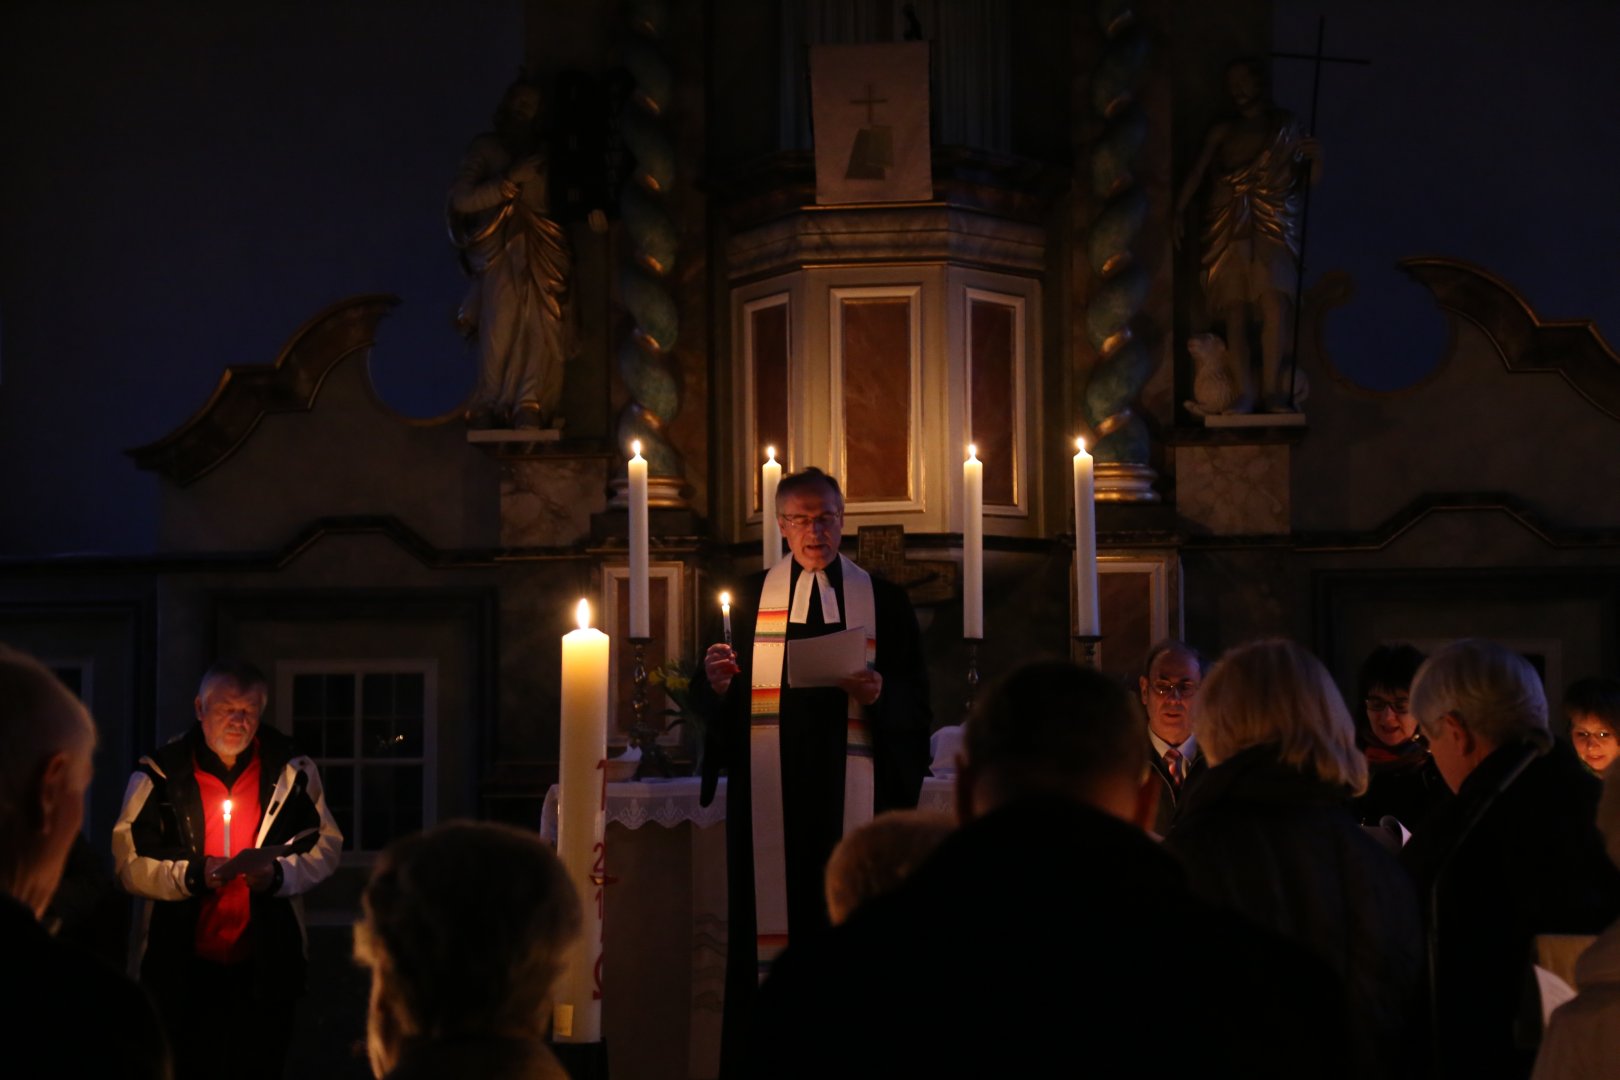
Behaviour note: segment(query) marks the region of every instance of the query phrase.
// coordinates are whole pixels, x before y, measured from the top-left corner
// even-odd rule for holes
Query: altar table
[[[603,1024],[613,1080],[682,1080],[717,1076],[727,934],[724,830],[712,827],[723,822],[726,811],[726,780],[722,778],[711,806],[699,806],[700,778],[683,777],[607,784],[606,888],[604,925]],[[922,808],[953,812],[953,778],[928,777],[919,802]],[[556,845],[558,787],[554,785],[546,794],[539,833],[549,844]]]

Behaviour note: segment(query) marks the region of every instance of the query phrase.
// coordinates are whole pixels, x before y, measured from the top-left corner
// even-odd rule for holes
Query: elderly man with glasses
[[[1153,646],[1146,656],[1138,684],[1140,698],[1147,717],[1147,734],[1151,746],[1147,761],[1162,785],[1152,831],[1161,836],[1167,833],[1190,788],[1200,779],[1208,767],[1192,729],[1191,706],[1202,680],[1203,658],[1195,648],[1175,639],[1166,639]]]
[[[1462,640],[1437,651],[1418,670],[1411,686],[1410,707],[1429,742],[1437,768],[1456,796],[1417,831],[1401,853],[1426,905],[1436,1077],[1479,1078],[1529,1075],[1535,1047],[1519,1037],[1519,1014],[1535,934],[1597,934],[1620,913],[1620,871],[1607,858],[1595,822],[1601,783],[1583,770],[1566,745],[1553,743],[1542,680],[1527,660],[1502,646],[1482,640]]]
[[[792,554],[735,589],[734,640],[715,643],[704,654],[705,680],[694,680],[695,697],[708,719],[702,795],[705,805],[712,799],[721,767],[728,771],[727,810],[729,941],[721,1072],[739,1073],[758,974],[788,943],[828,926],[822,871],[841,836],[883,810],[915,806],[930,757],[927,677],[916,617],[902,588],[869,575],[840,552],[844,505],[836,479],[813,467],[782,479],[777,490],[776,514]],[[836,685],[792,685],[791,643],[842,631],[856,632],[860,654]]]

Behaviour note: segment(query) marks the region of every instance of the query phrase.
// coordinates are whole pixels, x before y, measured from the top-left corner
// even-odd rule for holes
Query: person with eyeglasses
[[[1571,685],[1564,694],[1564,711],[1570,727],[1570,740],[1579,758],[1589,771],[1601,778],[1620,754],[1620,680],[1609,678],[1585,678]]]
[[[1147,718],[1147,735],[1151,748],[1147,762],[1161,785],[1153,831],[1161,837],[1167,834],[1183,801],[1208,768],[1192,727],[1191,706],[1201,684],[1204,662],[1197,649],[1176,639],[1165,639],[1148,650],[1138,682],[1138,693]]]
[[[780,480],[775,511],[791,553],[776,565],[733,588],[732,642],[717,640],[704,654],[704,678],[692,680],[695,702],[707,720],[701,801],[711,803],[722,767],[726,770],[729,936],[721,1057],[721,1075],[742,1075],[754,997],[760,975],[787,944],[823,930],[829,925],[822,874],[840,838],[884,810],[915,807],[930,758],[927,671],[916,617],[904,589],[871,575],[840,553],[845,500],[835,478],[813,467]],[[786,657],[791,642],[864,628],[865,661],[834,686],[793,686]]]
[[[1415,832],[1452,796],[1430,754],[1428,745],[1409,706],[1409,686],[1425,656],[1408,643],[1378,645],[1366,656],[1358,674],[1358,699],[1351,713],[1357,718],[1357,743],[1366,757],[1369,771],[1368,790],[1352,802],[1353,811],[1364,826],[1384,826],[1385,817],[1393,817],[1409,832]]]

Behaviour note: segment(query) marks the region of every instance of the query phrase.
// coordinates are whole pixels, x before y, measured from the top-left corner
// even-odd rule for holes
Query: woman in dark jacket
[[[1369,779],[1366,792],[1352,802],[1352,810],[1363,825],[1379,825],[1386,816],[1393,816],[1410,832],[1417,832],[1434,811],[1450,799],[1450,792],[1429,754],[1428,745],[1410,710],[1409,687],[1425,656],[1409,644],[1379,645],[1364,660],[1358,678],[1359,701],[1352,703],[1352,712],[1359,714],[1356,730],[1357,742],[1368,762]]]
[[[1195,892],[1308,946],[1343,978],[1350,1004],[1356,1075],[1387,1077],[1420,1074],[1425,1064],[1422,1021],[1423,940],[1418,903],[1409,880],[1394,859],[1356,823],[1347,801],[1367,786],[1367,762],[1355,744],[1354,727],[1336,687],[1319,661],[1299,645],[1283,639],[1248,643],[1226,655],[1207,675],[1194,702],[1193,728],[1212,766],[1183,808],[1165,843],[1181,858]]]

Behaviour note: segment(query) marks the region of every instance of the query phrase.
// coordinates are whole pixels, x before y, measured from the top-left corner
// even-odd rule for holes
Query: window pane
[[[320,720],[301,717],[295,714],[293,721],[293,739],[299,750],[317,758],[333,755],[327,754],[322,737],[324,726]]]
[[[368,767],[361,771],[361,846],[364,850],[373,851],[384,847],[392,837],[393,799],[392,770],[380,767]]]
[[[418,765],[406,765],[393,768],[394,780],[395,836],[421,830],[423,819],[423,767]]]
[[[367,759],[382,758],[397,756],[397,746],[395,739],[392,720],[385,717],[374,717],[368,716],[362,722],[362,739],[361,756]]]
[[[420,758],[424,756],[423,732],[423,720],[418,717],[402,717],[395,720],[395,756],[409,758]]]
[[[389,716],[393,709],[393,676],[388,674],[366,674],[363,679],[362,698],[362,709],[366,714],[374,716]]]
[[[354,719],[349,713],[326,722],[326,755],[330,757],[347,758],[355,756],[354,741]]]
[[[323,677],[318,675],[297,675],[293,677],[292,696],[292,712],[294,717],[311,717],[321,715],[322,708]]]
[[[352,717],[354,709],[354,676],[345,674],[326,676],[325,699],[325,714],[330,717]]]
[[[425,713],[425,677],[419,673],[403,673],[395,676],[394,693],[394,715],[421,718]]]
[[[354,770],[352,766],[342,765],[329,765],[321,768],[321,775],[328,804],[330,808],[343,807],[352,807],[354,799]]]

